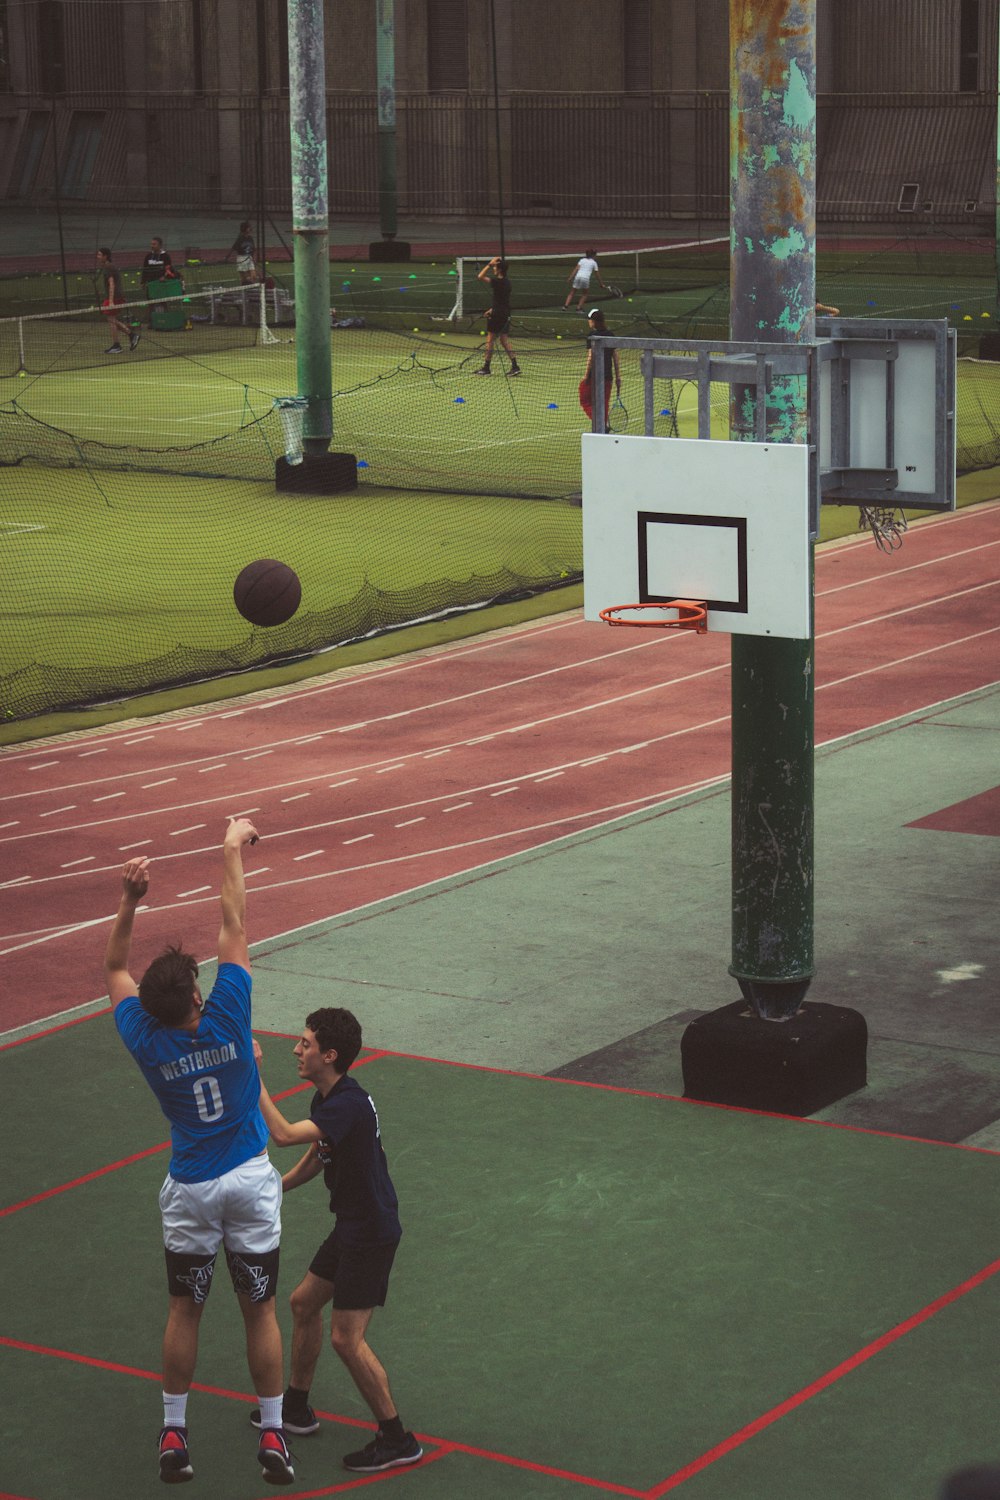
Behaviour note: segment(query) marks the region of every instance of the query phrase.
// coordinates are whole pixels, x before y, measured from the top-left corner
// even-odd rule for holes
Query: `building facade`
[[[616,218],[633,225],[728,221],[728,0],[394,0],[326,0],[330,204],[333,217],[375,216],[378,212],[377,19],[394,15],[398,205],[400,217],[481,217],[496,212],[501,187],[505,210],[520,217]],[[115,208],[289,209],[287,0],[0,0],[0,204],[76,203]],[[989,234],[995,223],[997,165],[998,0],[817,0],[818,218],[824,224],[946,225]]]

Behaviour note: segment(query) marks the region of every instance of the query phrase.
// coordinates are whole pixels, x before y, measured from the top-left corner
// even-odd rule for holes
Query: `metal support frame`
[[[809,496],[811,534],[818,536],[821,504],[886,504],[915,509],[950,510],[955,506],[956,335],[945,320],[902,320],[887,324],[837,318],[817,325],[822,336],[812,343],[742,343],[734,341],[639,339],[612,336],[593,336],[593,431],[604,433],[604,347],[639,351],[643,383],[643,433],[655,436],[655,380],[691,381],[698,389],[698,439],[711,437],[711,384],[715,382],[753,391],[754,440],[768,441],[769,397],[776,379],[800,378],[806,384],[807,438],[810,449]],[[895,372],[901,346],[908,342],[932,345],[934,372],[933,407],[934,484],[931,489],[907,489],[905,478],[906,455],[897,453]],[[880,462],[852,463],[852,412],[860,383],[851,376],[863,362],[884,364],[885,417]]]

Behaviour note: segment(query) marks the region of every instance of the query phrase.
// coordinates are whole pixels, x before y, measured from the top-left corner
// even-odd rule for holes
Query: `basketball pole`
[[[813,641],[734,634],[732,641],[732,973],[756,1016],[770,1021],[788,1020],[798,1012],[813,975],[814,804],[813,799],[814,719]],[[730,0],[731,340],[811,343],[815,322],[816,0]],[[807,442],[807,394],[804,381],[778,377],[768,396],[768,440],[777,443]],[[733,436],[753,440],[753,388],[735,387],[733,394]]]

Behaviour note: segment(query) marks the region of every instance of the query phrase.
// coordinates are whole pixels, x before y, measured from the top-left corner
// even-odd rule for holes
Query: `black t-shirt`
[[[121,274],[113,264],[107,263],[101,267],[104,280],[104,289],[105,299],[115,303],[122,300],[122,289]]]
[[[402,1232],[398,1214],[398,1201],[389,1174],[374,1103],[365,1090],[346,1073],[325,1097],[317,1091],[310,1105],[311,1118],[324,1135],[316,1145],[324,1168],[324,1179],[330,1194],[330,1211],[336,1215],[335,1235],[343,1244],[359,1246],[397,1242]]]
[[[614,365],[613,350],[608,347],[604,347],[604,370],[605,388],[607,388],[614,375]],[[613,336],[612,330],[606,328],[601,331],[600,335],[593,333],[589,334],[587,340],[588,348],[593,351],[595,338]]]
[[[491,279],[492,297],[492,312],[500,318],[509,318],[511,307],[511,284],[509,278],[505,275],[497,275]]]
[[[167,251],[161,248],[160,250],[150,250],[145,256],[141,271],[141,284],[145,286],[152,281],[163,279],[166,272],[172,268],[171,256]]]

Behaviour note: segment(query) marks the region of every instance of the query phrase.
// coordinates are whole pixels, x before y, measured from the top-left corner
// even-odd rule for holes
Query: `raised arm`
[[[224,868],[220,896],[222,912],[222,920],[218,943],[218,961],[237,964],[249,970],[250,966],[245,920],[246,895],[243,862],[243,851],[246,844],[257,842],[257,830],[248,818],[231,819],[223,843]]]
[[[477,279],[484,281],[488,278],[496,265],[498,257],[493,257],[482,269],[478,275]]]
[[[148,858],[136,857],[127,861],[123,869],[122,892],[118,911],[114,919],[105,954],[105,972],[109,995],[113,1008],[126,998],[137,993],[137,985],[128,968],[131,941],[135,911],[149,888]]]

